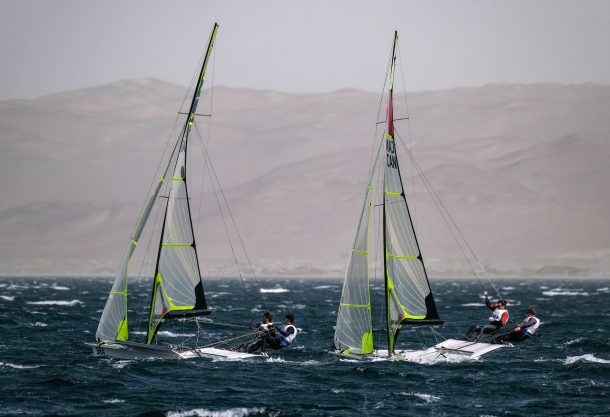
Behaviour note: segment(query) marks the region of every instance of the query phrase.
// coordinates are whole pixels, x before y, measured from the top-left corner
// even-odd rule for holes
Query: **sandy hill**
[[[487,269],[493,274],[609,276],[610,262],[610,86],[593,85],[498,85],[408,94],[411,136],[406,122],[396,122],[398,130]],[[143,78],[33,99],[0,101],[0,186],[4,197],[0,201],[0,274],[113,274],[154,175],[185,94],[183,87]],[[211,137],[208,148],[250,255],[262,275],[342,275],[361,206],[379,104],[378,94],[347,89],[321,94],[296,94],[220,87],[214,90]],[[455,244],[420,182],[412,181],[408,157],[400,160],[424,254],[432,274],[462,274],[466,269]],[[213,197],[207,192],[202,199],[193,188],[203,269],[208,273],[232,273],[230,249],[222,242],[225,232],[216,219]],[[201,109],[209,109],[211,93],[203,98]],[[405,115],[405,108],[397,105],[396,118]],[[200,129],[206,138],[207,122],[200,123]]]

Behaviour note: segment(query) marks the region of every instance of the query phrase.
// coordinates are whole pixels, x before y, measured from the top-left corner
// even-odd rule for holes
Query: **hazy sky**
[[[218,0],[174,1],[0,0],[0,98],[31,98],[50,93],[102,84],[120,79],[153,77],[184,85],[189,83],[205,45],[214,20],[220,23],[215,62],[215,85],[300,92],[318,92],[350,87],[380,92],[393,31],[398,29],[409,90],[424,90],[502,82],[519,83],[549,82],[570,83],[592,82],[610,84],[610,1],[521,0],[501,1],[310,0],[290,1]]]

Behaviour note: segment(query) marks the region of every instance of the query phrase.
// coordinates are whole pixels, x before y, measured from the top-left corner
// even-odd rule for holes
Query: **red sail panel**
[[[393,116],[393,93],[391,89],[390,88],[389,94],[389,98],[387,114],[387,134],[392,137],[394,137]]]

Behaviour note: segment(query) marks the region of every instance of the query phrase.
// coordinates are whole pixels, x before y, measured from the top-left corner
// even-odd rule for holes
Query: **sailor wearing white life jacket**
[[[521,342],[527,340],[528,338],[536,333],[540,325],[540,320],[536,316],[536,310],[534,306],[530,306],[527,310],[525,319],[516,327],[515,326],[514,330],[507,334],[496,338],[495,342]]]
[[[285,317],[284,324],[277,329],[280,334],[278,341],[278,349],[284,348],[288,346],[293,342],[296,337],[297,333],[297,329],[294,325],[294,317],[291,313],[287,313]]]
[[[274,328],[274,323],[272,322],[272,318],[271,314],[267,311],[265,311],[262,316],[262,321],[255,327],[260,331],[269,331]]]
[[[468,331],[465,336],[466,340],[478,342],[483,338],[484,334],[493,334],[500,330],[507,322],[509,318],[509,313],[507,309],[505,300],[499,299],[495,304],[490,302],[485,291],[484,293],[486,306],[492,310],[492,314],[488,319],[488,324],[484,325],[473,325]]]
[[[290,345],[294,340],[298,332],[294,324],[294,316],[289,312],[285,317],[284,324],[275,330],[272,326],[260,336],[252,342],[243,345],[238,348],[238,350],[250,353],[255,353],[259,351],[264,351],[266,347],[276,350],[282,349]]]

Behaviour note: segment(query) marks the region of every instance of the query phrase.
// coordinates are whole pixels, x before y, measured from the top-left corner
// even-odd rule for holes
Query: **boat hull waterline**
[[[419,363],[430,363],[444,360],[449,361],[477,360],[485,354],[501,348],[512,347],[512,345],[483,343],[472,342],[468,341],[453,339],[448,339],[427,349],[415,350],[396,350],[392,356],[388,356],[388,350],[376,350],[370,354],[360,355],[337,351],[329,352],[340,359],[349,360],[378,361],[399,361]]]
[[[269,356],[265,353],[255,354],[211,347],[201,347],[193,348],[181,346],[173,346],[151,345],[140,343],[118,341],[113,343],[104,342],[97,344],[92,344],[94,356],[105,357],[127,360],[166,359],[190,359],[197,358],[242,360],[245,359],[264,359]]]

